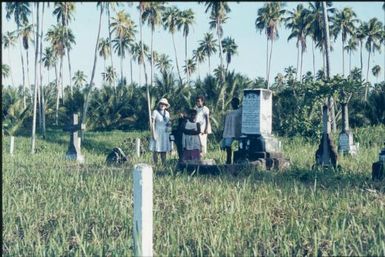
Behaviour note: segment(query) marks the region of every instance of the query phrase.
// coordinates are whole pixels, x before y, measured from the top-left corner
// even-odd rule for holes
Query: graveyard
[[[385,2],[226,2],[222,1],[174,2],[14,2],[2,3],[2,202],[2,256],[106,256],[385,256]]]

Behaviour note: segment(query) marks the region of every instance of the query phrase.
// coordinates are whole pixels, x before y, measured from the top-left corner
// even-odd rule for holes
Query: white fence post
[[[14,149],[14,136],[11,136],[10,139],[10,154],[13,155]]]
[[[140,138],[137,138],[136,141],[136,149],[137,157],[140,157],[140,147],[141,141],[140,143]]]
[[[134,204],[133,235],[134,247],[134,256],[153,256],[153,196],[152,194],[153,190],[153,171],[151,166],[146,164],[138,164],[134,166],[133,178],[134,188],[133,186]]]
[[[78,137],[78,148],[81,149],[81,137]]]

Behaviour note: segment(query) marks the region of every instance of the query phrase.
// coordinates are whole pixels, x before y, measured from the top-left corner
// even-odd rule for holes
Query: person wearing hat
[[[170,115],[167,110],[170,106],[166,97],[159,100],[157,109],[152,112],[151,122],[152,126],[151,130],[152,134],[152,137],[150,141],[150,150],[153,151],[153,160],[156,165],[158,161],[158,155],[162,156],[161,157],[162,164],[164,164],[166,159],[166,153],[171,151],[171,144],[169,139],[169,135],[171,131]]]

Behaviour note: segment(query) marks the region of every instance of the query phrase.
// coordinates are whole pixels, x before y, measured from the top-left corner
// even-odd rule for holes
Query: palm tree
[[[45,110],[45,105],[46,107],[44,94],[43,77],[42,73],[43,45],[43,38],[44,32],[43,34],[44,24],[44,11],[45,3],[42,3],[42,15],[40,29],[41,27],[40,38],[40,47],[39,51],[40,55],[39,60],[40,83],[40,101],[39,101],[41,105],[39,109],[40,111],[40,115],[41,119],[39,119],[41,126],[40,126],[42,134],[43,139],[45,139],[46,131]]]
[[[29,56],[28,52],[29,48],[29,42],[32,42],[32,37],[34,32],[33,29],[33,24],[25,24],[25,25],[21,27],[19,32],[22,39],[23,45],[23,47],[26,53],[27,69],[27,82],[29,86],[30,89],[31,87],[31,86],[29,74]]]
[[[115,32],[116,36],[119,41],[119,47],[114,49],[119,49],[118,57],[119,55],[120,57],[121,63],[121,80],[123,80],[123,59],[125,56],[125,49],[126,49],[122,44],[125,39],[125,43],[130,42],[133,40],[135,33],[136,29],[136,26],[130,17],[126,12],[122,10],[117,13],[116,17],[112,18],[113,22],[111,24],[112,29],[111,33]],[[113,40],[113,42],[115,41],[117,40]]]
[[[78,71],[75,72],[73,77],[72,78],[73,82],[74,80],[74,86],[76,87],[80,87],[80,88],[84,86],[86,83],[87,76],[85,75],[83,71],[78,70]]]
[[[162,20],[164,29],[166,29],[171,33],[174,50],[176,66],[180,82],[182,85],[182,80],[180,72],[179,67],[175,42],[174,36],[177,26],[177,22],[180,16],[180,12],[178,8],[174,6],[165,9],[162,16]]]
[[[377,80],[378,83],[378,78],[381,72],[381,68],[380,65],[376,65],[372,68],[372,72],[373,76],[375,76]]]
[[[198,78],[200,79],[199,64],[204,62],[205,60],[205,54],[203,50],[203,48],[199,47],[195,50],[193,50],[193,58],[197,65],[198,74]]]
[[[3,34],[2,40],[2,44],[3,42],[4,49],[7,49],[8,58],[8,62],[11,64],[8,66],[12,66],[12,60],[10,56],[10,48],[15,46],[16,44],[17,39],[16,32],[14,31],[12,32],[6,32],[4,36]],[[9,74],[11,78],[12,85],[15,86],[16,86],[14,82],[14,81],[11,69],[10,71],[9,69]]]
[[[292,11],[288,11],[288,17],[284,19],[286,28],[291,29],[291,33],[287,40],[289,41],[294,38],[298,39],[296,43],[297,51],[297,73],[296,77],[298,78],[298,72],[300,72],[299,78],[301,82],[302,80],[303,53],[306,51],[307,46],[306,43],[306,39],[308,31],[307,16],[308,18],[308,10],[304,8],[302,4],[298,4],[296,8]],[[301,46],[301,68],[299,68],[299,64],[300,44]]]
[[[199,48],[201,48],[202,49],[198,51],[202,51],[208,59],[209,74],[211,74],[210,61],[210,57],[217,52],[217,43],[216,45],[217,40],[214,39],[212,33],[205,33],[204,35],[204,39],[200,41],[199,42]]]
[[[188,59],[187,54],[187,39],[190,29],[191,26],[195,23],[194,19],[195,19],[193,10],[192,9],[188,9],[181,12],[180,13],[179,17],[177,20],[177,26],[178,30],[182,30],[183,31],[183,35],[185,38],[185,66],[188,65],[187,60]],[[191,73],[186,73],[187,77],[187,83],[189,83],[189,74]]]
[[[384,67],[383,67],[385,71],[385,1],[382,6],[382,8],[384,12],[384,17],[383,26],[384,24],[383,31],[382,42],[384,45]],[[384,82],[385,80],[385,72],[383,72],[384,76]]]
[[[57,61],[57,60],[56,56],[52,47],[46,47],[44,50],[42,61],[45,68],[47,68],[48,82],[48,83],[50,82],[49,75],[50,68],[54,67]]]
[[[356,31],[355,36],[358,40],[360,43],[360,61],[361,77],[362,79],[363,69],[363,58],[362,51],[364,43],[364,41],[367,35],[366,30],[367,32],[368,24],[365,22],[363,22],[361,21],[359,26],[358,27]]]
[[[111,28],[111,20],[110,9],[116,10],[115,9],[115,7],[119,5],[119,2],[105,2],[105,7],[107,10],[108,28],[109,43],[110,42],[112,42],[112,36],[111,38],[112,33]],[[112,46],[110,43],[110,59],[112,68],[114,66],[113,63],[112,50]]]
[[[351,72],[351,56],[353,52],[357,50],[358,42],[357,38],[353,36],[349,39],[347,44],[344,49],[346,50],[349,55],[349,75]]]
[[[150,2],[144,10],[141,17],[142,17],[142,21],[143,23],[147,21],[147,25],[150,27],[151,31],[151,43],[150,47],[151,55],[151,69],[150,82],[153,87],[154,65],[154,60],[153,39],[153,35],[156,27],[160,25],[161,25],[162,19],[162,13],[164,9],[164,3],[160,2]]]
[[[368,59],[367,74],[366,79],[368,82],[369,70],[371,53],[375,53],[376,50],[379,51],[381,46],[380,42],[382,38],[382,25],[380,21],[376,18],[371,18],[368,23],[366,31],[367,35],[365,46],[368,52]],[[368,83],[365,90],[365,101],[367,100],[368,88]]]
[[[105,6],[101,3],[97,3],[97,8],[100,8],[99,20],[98,31],[95,47],[94,54],[94,58],[93,67],[92,71],[89,85],[89,89],[86,94],[84,103],[83,112],[81,123],[86,123],[87,113],[89,102],[89,95],[93,86],[93,81],[95,73],[97,60],[97,56],[98,44],[100,36],[101,24],[102,17]],[[81,138],[84,143],[84,130],[83,131],[82,129]]]
[[[6,64],[2,64],[1,66],[2,76],[3,79],[8,78],[10,75],[10,66]]]
[[[72,96],[72,89],[71,76],[72,78],[71,69],[70,52],[71,48],[71,44],[66,39],[69,35],[69,29],[68,31],[69,21],[70,21],[74,18],[73,14],[75,10],[75,3],[73,2],[56,2],[54,8],[53,15],[55,15],[58,23],[60,22],[64,29],[65,34],[63,39],[63,43],[67,51],[68,64],[70,89],[71,94]]]
[[[187,75],[187,77],[191,77],[191,76],[196,70],[196,62],[192,59],[188,59],[186,65],[183,66],[184,71]],[[189,80],[188,83],[189,85]]]
[[[171,68],[172,67],[171,60],[167,54],[160,54],[157,59],[156,66],[162,74],[163,73],[168,72]]]
[[[341,11],[337,10],[333,20],[334,21],[331,28],[333,36],[334,36],[335,40],[338,38],[339,33],[341,33],[342,47],[342,71],[343,77],[345,74],[344,51],[347,38],[348,35],[352,36],[354,34],[355,28],[355,23],[359,21],[354,17],[358,16],[356,14],[351,8],[346,7]]]
[[[231,62],[232,56],[236,54],[237,54],[237,49],[238,47],[233,38],[229,37],[227,37],[223,39],[221,43],[222,43],[223,49],[223,53],[226,54],[226,63],[227,63],[226,68],[226,72],[227,74],[228,66]]]
[[[102,74],[103,80],[104,81],[110,86],[114,84],[116,80],[117,75],[116,74],[115,70],[112,66],[108,66]]]
[[[226,17],[228,13],[232,12],[231,11],[230,6],[229,8],[228,3],[220,1],[207,1],[205,2],[206,8],[205,13],[207,13],[210,9],[210,16],[215,19],[216,23],[216,27],[217,37],[219,48],[220,66],[223,67],[222,49],[221,40],[223,34],[223,30],[222,25],[227,17]],[[222,69],[223,73],[222,76],[223,81],[224,79],[224,69]]]
[[[145,77],[145,82],[147,86],[148,84],[148,79],[146,67],[146,58],[150,55],[149,53],[149,49],[147,45],[141,42],[137,42],[139,43],[134,43],[131,48],[131,51],[133,55],[133,57],[137,62],[140,68],[142,64],[143,65]],[[140,78],[139,76],[139,80],[140,82]],[[140,72],[139,75],[140,77]]]
[[[35,62],[34,66],[35,70],[34,83],[34,88],[33,109],[32,128],[31,143],[31,154],[35,154],[35,146],[36,126],[37,107],[38,93],[39,87],[38,82],[39,84],[38,75],[38,59],[39,39],[39,2],[36,2],[36,14],[37,12],[36,19],[36,23],[37,29],[36,27],[35,48]]]
[[[6,5],[6,16],[7,20],[11,19],[12,14],[13,16],[17,27],[17,31],[20,31],[20,27],[26,24],[28,24],[28,17],[31,13],[30,8],[29,9],[30,3],[28,2],[7,2]],[[23,104],[24,110],[26,107],[26,101],[25,90],[26,86],[25,81],[25,75],[24,60],[22,52],[22,38],[20,37],[19,43],[20,45],[20,52],[22,68],[23,93]]]
[[[273,43],[279,37],[278,30],[280,23],[283,19],[283,15],[287,12],[283,9],[284,3],[280,2],[272,2],[264,5],[262,8],[258,9],[258,16],[255,22],[256,29],[262,32],[264,29],[267,39],[267,43],[266,76],[267,86],[269,89],[269,76],[270,72],[271,62]],[[269,39],[271,42],[270,57],[268,51],[268,43]]]
[[[101,38],[98,45],[99,52],[99,56],[102,57],[103,57],[104,63],[104,71],[106,68],[106,61],[107,57],[111,54],[110,49],[111,49],[110,42],[108,39]]]

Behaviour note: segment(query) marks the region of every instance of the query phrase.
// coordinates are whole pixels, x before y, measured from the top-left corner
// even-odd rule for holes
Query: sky
[[[252,79],[259,77],[265,77],[266,71],[266,35],[256,30],[255,25],[258,9],[262,7],[265,2],[229,2],[231,12],[227,21],[223,26],[223,38],[229,36],[233,38],[238,46],[238,54],[233,57],[229,69],[245,75]],[[70,52],[72,71],[72,76],[78,70],[84,71],[89,82],[92,70],[99,18],[99,12],[96,8],[96,2],[76,2],[75,19],[71,21],[70,26],[76,39],[76,44]],[[296,67],[297,55],[296,40],[287,41],[290,31],[282,25],[278,28],[280,38],[274,43],[271,68],[270,83],[272,83],[277,73],[284,73],[284,69],[290,66]],[[195,23],[188,36],[188,57],[192,58],[192,50],[197,48],[205,33],[209,31],[209,14],[205,14],[205,6],[196,2],[168,2],[168,6],[176,5],[180,10],[191,8],[195,15]],[[384,2],[333,2],[333,6],[340,10],[345,7],[351,7],[356,13],[359,19],[365,21],[375,17],[384,23],[384,13],[381,7]],[[11,66],[12,76],[16,85],[22,84],[22,76],[19,43],[17,47],[7,50],[2,49],[2,62]],[[160,26],[154,32],[154,51],[167,54],[174,60],[174,52],[171,35]],[[331,53],[331,75],[342,74],[342,59],[341,40],[340,35],[337,40],[331,43],[334,49]],[[378,63],[381,67],[380,82],[383,78],[384,50],[380,53],[375,53],[370,62],[369,80],[374,84],[378,80],[371,74],[371,68]],[[312,59],[312,45],[311,40],[307,38],[307,49],[304,55],[303,74],[313,70]],[[176,32],[175,38],[179,65],[184,62],[184,40],[182,32]],[[137,25],[139,18],[137,7],[138,3],[133,4],[125,3],[117,8],[117,11],[123,9],[127,12]],[[5,16],[5,3],[2,1],[2,33],[15,30],[16,25],[12,18],[9,22]],[[44,33],[56,22],[56,18],[52,15],[53,9],[53,3],[49,8],[45,8],[44,23]],[[102,73],[104,69],[104,61],[102,57],[98,57],[94,82],[97,87],[102,84]],[[29,51],[30,75],[30,81],[33,82],[34,74],[34,50],[32,46]],[[100,37],[108,38],[107,15],[103,16]],[[65,85],[69,85],[69,77],[67,59],[65,56],[63,66],[63,76]],[[146,44],[150,45],[151,30],[145,24],[143,32],[143,39]],[[208,73],[208,61],[199,65],[199,73],[202,78]],[[129,83],[130,75],[129,59],[127,58],[123,65],[123,71]],[[359,50],[352,57],[352,68],[360,66]],[[320,52],[316,49],[316,70],[322,69],[322,60]],[[114,55],[113,61],[118,77],[120,77],[120,61],[118,56]],[[211,57],[211,71],[219,65],[219,55]],[[139,82],[139,68],[134,64],[133,69],[134,82]],[[368,54],[366,50],[363,51],[364,75],[366,76]],[[287,2],[284,9],[293,10],[299,2]],[[347,74],[349,67],[349,56],[345,54],[345,73]],[[11,78],[6,78],[3,84],[7,85],[11,83]],[[49,78],[54,80],[54,71],[50,71]],[[44,72],[45,84],[48,78],[46,69]],[[43,42],[43,48],[49,46],[48,42]],[[191,78],[195,79],[198,75],[198,71]],[[306,8],[309,3],[301,2]],[[144,83],[144,75],[142,74],[141,79]],[[106,66],[110,64],[108,57]],[[136,36],[139,41],[139,31]],[[214,35],[216,39],[215,31],[211,31]],[[147,70],[150,75],[149,64]],[[33,12],[35,7],[31,4]],[[114,12],[110,13],[114,17]],[[33,13],[33,21],[35,17]]]

